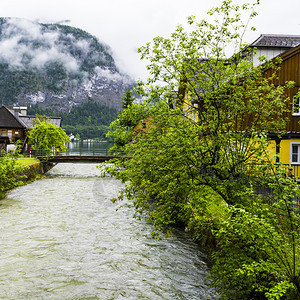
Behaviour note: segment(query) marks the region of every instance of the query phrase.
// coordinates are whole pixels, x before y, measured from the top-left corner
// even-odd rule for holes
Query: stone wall
[[[17,179],[24,182],[32,179],[37,175],[43,175],[55,165],[54,163],[49,163],[35,162],[37,163],[30,164],[26,170],[20,174],[20,176],[24,175],[27,177],[21,177]]]

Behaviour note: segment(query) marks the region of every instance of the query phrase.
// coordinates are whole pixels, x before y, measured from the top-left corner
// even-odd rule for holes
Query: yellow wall
[[[294,177],[297,181],[300,181],[300,170],[299,163],[297,164],[291,164],[291,144],[294,143],[299,143],[300,145],[300,138],[293,138],[295,139],[285,140],[281,141],[281,146],[280,150],[281,154],[281,159],[282,163],[286,164],[290,164],[290,175]]]
[[[270,140],[269,142],[269,146],[268,149],[270,152],[270,156],[273,157],[276,153],[276,144],[274,140]],[[275,158],[274,160],[274,164],[276,162]]]
[[[280,163],[287,165],[290,165],[290,167],[286,166],[291,170],[291,174],[296,177],[296,179],[300,181],[300,162],[298,163],[291,163],[291,144],[295,143],[299,143],[300,146],[300,137],[298,138],[284,139],[280,141],[280,146],[279,159]],[[196,122],[198,121],[196,110],[195,108],[197,108],[197,104],[192,104],[190,100],[189,93],[186,93],[184,99],[183,106],[183,110],[188,117]],[[269,149],[271,157],[273,157],[276,153],[276,143],[274,140],[270,140]],[[276,160],[274,156],[274,163],[276,163]]]
[[[281,140],[280,147],[280,153],[279,158],[280,156],[280,162],[286,165],[288,165],[287,167],[289,171],[288,172],[289,175],[294,177],[297,181],[300,181],[300,170],[299,163],[291,163],[291,144],[296,143],[300,144],[300,138],[292,138],[294,139],[289,139]],[[276,153],[276,145],[275,141],[270,141],[270,145],[269,150],[272,155]]]
[[[280,162],[284,164],[290,164],[290,145],[292,141],[296,141],[294,140],[282,140],[280,144]]]
[[[295,139],[291,139],[281,140],[280,145],[280,162],[284,164],[291,164],[291,144],[294,143],[299,143],[300,145],[300,138],[293,138]],[[269,148],[271,156],[276,154],[276,144],[274,140],[272,140],[271,139]]]
[[[293,138],[295,139],[282,140],[280,144],[280,161],[285,164],[290,164],[291,162],[290,158],[291,156],[291,144],[294,143],[300,143],[300,138]]]

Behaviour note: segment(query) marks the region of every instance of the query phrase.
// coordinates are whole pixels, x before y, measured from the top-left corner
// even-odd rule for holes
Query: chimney
[[[20,107],[13,107],[14,113],[15,111],[15,116],[18,116],[19,114],[19,113],[24,116],[28,115],[27,114],[27,107],[22,107],[18,106]]]
[[[20,107],[20,111],[23,116],[26,116],[27,114],[27,107]]]

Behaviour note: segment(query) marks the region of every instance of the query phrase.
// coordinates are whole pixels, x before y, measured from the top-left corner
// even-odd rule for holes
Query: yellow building
[[[293,175],[298,179],[300,179],[300,126],[300,99],[299,95],[300,87],[300,45],[299,45],[280,55],[282,62],[280,66],[280,70],[278,72],[278,78],[275,83],[277,85],[284,85],[286,81],[292,81],[295,83],[294,87],[288,90],[287,95],[289,99],[288,107],[289,111],[286,116],[288,120],[286,129],[286,133],[281,136],[273,134],[273,139],[277,145],[277,152],[280,156],[280,162],[291,166]],[[266,70],[266,76],[270,75],[271,70]],[[271,139],[272,135],[270,135]]]
[[[269,36],[264,41],[262,37],[260,41],[263,44],[269,52],[273,45],[288,45],[289,47],[282,46],[282,52],[279,56],[281,57],[282,61],[280,68],[277,72],[277,78],[274,82],[275,86],[285,85],[287,81],[293,81],[295,84],[293,88],[289,89],[286,96],[289,98],[288,107],[289,112],[285,114],[287,121],[286,131],[283,134],[279,133],[269,133],[270,143],[270,147],[271,153],[279,155],[277,162],[280,162],[290,167],[292,175],[298,180],[300,180],[300,99],[299,95],[300,87],[300,45],[292,47],[293,43],[292,37],[290,35],[285,41],[284,36]],[[197,123],[197,110],[199,104],[190,102],[187,89],[184,89],[178,92],[181,94],[184,105],[183,104],[183,109],[188,117]],[[266,78],[269,78],[274,70],[266,69],[264,72]],[[297,36],[299,42],[300,37]]]

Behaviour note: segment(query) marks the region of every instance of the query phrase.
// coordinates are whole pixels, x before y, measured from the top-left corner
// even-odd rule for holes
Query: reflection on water
[[[209,271],[207,264],[208,257],[204,250],[193,242],[185,232],[175,231],[170,237],[156,240],[151,237],[151,225],[132,218],[133,209],[124,205],[123,209],[115,210],[120,205],[112,203],[109,199],[115,196],[122,186],[120,182],[110,177],[101,178],[95,164],[58,164],[48,174],[47,178],[22,187],[17,188],[8,193],[7,198],[0,202],[0,234],[1,238],[0,253],[0,299],[149,299],[218,299],[210,294],[205,279]]]
[[[67,144],[68,152],[69,155],[105,155],[109,154],[109,150],[112,146],[112,143],[110,143],[106,141],[102,141],[84,140],[86,141],[80,140],[82,141],[71,141],[71,142]]]

